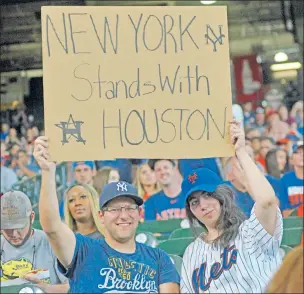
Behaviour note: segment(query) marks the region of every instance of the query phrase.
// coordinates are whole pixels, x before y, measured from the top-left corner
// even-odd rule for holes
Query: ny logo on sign
[[[118,191],[125,192],[123,191],[127,192],[127,187],[126,183],[120,182],[118,182],[117,185],[117,191]]]
[[[221,45],[223,45],[223,39],[225,36],[226,35],[222,34],[222,25],[219,25],[219,35],[217,36],[213,30],[210,25],[207,25],[207,31],[205,35],[206,41],[208,45],[210,40],[211,41],[214,47],[213,46],[213,51],[216,52],[217,50],[216,44],[219,43]],[[211,36],[208,34],[212,33],[212,35]]]
[[[79,121],[74,121],[74,120],[71,113],[67,122],[60,122],[60,124],[54,124],[58,127],[62,129],[62,145],[66,144],[64,143],[69,143],[69,139],[73,136],[76,140],[76,142],[82,142],[84,145],[86,141],[82,138],[81,133],[81,125],[85,122]]]

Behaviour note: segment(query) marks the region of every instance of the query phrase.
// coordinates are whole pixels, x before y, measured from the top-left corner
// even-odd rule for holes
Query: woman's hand
[[[246,152],[245,145],[246,147],[245,138],[245,134],[243,128],[242,128],[240,123],[235,120],[232,120],[230,123],[230,131],[231,141],[235,148],[236,153],[240,151],[241,150],[245,150]]]

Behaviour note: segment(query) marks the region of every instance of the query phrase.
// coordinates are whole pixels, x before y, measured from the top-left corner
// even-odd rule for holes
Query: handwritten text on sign
[[[224,7],[55,7],[45,6],[42,10],[45,127],[46,133],[50,138],[50,151],[53,160],[89,160],[121,158],[195,158],[232,155],[233,149],[228,138],[228,122],[231,118],[231,100],[227,13]]]

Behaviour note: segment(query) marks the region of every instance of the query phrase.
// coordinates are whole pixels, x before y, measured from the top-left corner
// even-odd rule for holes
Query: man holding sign
[[[103,224],[105,229],[105,239],[96,240],[74,233],[61,221],[58,209],[55,175],[56,167],[55,163],[49,161],[48,142],[47,137],[40,137],[35,140],[34,156],[42,171],[42,181],[39,205],[40,221],[43,228],[60,263],[59,269],[70,279],[70,292],[76,293],[179,293],[179,276],[169,256],[162,250],[135,242],[135,234],[140,218],[139,207],[144,202],[137,194],[136,188],[125,182],[117,182],[106,185],[100,198],[100,220]]]

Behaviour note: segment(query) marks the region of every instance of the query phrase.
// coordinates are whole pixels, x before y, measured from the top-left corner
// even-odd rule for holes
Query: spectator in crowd
[[[7,192],[8,191],[12,189],[13,185],[17,183],[18,181],[17,175],[16,174],[12,169],[2,165],[1,163],[1,193]]]
[[[255,128],[247,128],[246,131],[246,138],[250,140],[250,139],[258,137],[261,137],[261,133],[259,129]]]
[[[260,163],[264,168],[266,171],[266,163],[265,158],[268,151],[274,148],[275,148],[275,144],[274,140],[270,137],[261,137],[260,142],[260,150],[259,154],[256,158],[256,161]]]
[[[24,150],[20,150],[18,153],[17,165],[16,165],[14,169],[19,178],[21,179],[24,177],[33,177],[37,175],[40,171],[38,166],[36,164],[32,163],[31,162],[31,158],[28,156],[26,151]]]
[[[2,141],[4,142],[9,134],[9,125],[6,123],[2,123],[1,126],[1,132],[0,137],[2,143]]]
[[[125,182],[112,183],[105,186],[100,199],[100,220],[104,227],[105,239],[96,240],[72,232],[60,219],[58,211],[53,208],[58,206],[55,177],[56,165],[49,160],[47,137],[39,137],[35,142],[34,156],[43,171],[41,191],[39,206],[41,224],[60,262],[59,267],[69,279],[70,291],[74,293],[90,293],[98,291],[102,292],[157,293],[179,293],[179,276],[169,256],[162,250],[135,242],[135,234],[139,221],[139,207],[144,202],[137,194],[136,188]]]
[[[247,217],[249,217],[253,206],[254,202],[251,197],[249,192],[250,188],[244,171],[240,165],[238,159],[235,157],[231,157],[226,161],[224,169],[225,171],[225,176],[228,183],[227,183],[233,191],[235,195],[235,201],[236,205],[240,208]]]
[[[118,169],[110,167],[106,167],[106,166],[98,170],[93,180],[93,185],[99,196],[102,190],[105,185],[112,182],[116,182],[120,180],[120,177]]]
[[[277,111],[273,110],[272,110],[267,114],[267,118],[269,125],[265,132],[266,136],[269,136],[273,138],[275,142],[279,141],[281,139],[285,138],[289,132],[289,127],[287,123],[280,120],[280,117]]]
[[[119,171],[120,179],[121,181],[125,181],[129,183],[132,183],[132,164],[131,160],[127,159],[117,159],[113,160],[109,160],[97,161],[96,163],[97,167],[97,171],[98,170],[104,167],[113,167],[111,168],[116,169]]]
[[[253,109],[253,105],[251,101],[250,101],[243,103],[244,119],[244,124],[245,128],[253,123],[254,123],[255,119],[255,115]]]
[[[158,193],[160,190],[160,186],[157,181],[156,178],[155,173],[147,163],[143,163],[142,165],[138,167],[136,174],[136,177],[134,182],[134,186],[136,186],[138,191],[139,196],[145,201],[152,195]]]
[[[95,189],[89,185],[83,184],[75,184],[68,189],[65,194],[64,209],[65,222],[72,231],[76,232],[91,238],[98,239],[103,237],[102,233],[103,231],[101,224],[98,218],[98,195]]]
[[[21,149],[19,144],[15,143],[10,146],[8,146],[6,145],[8,149],[7,149],[9,153],[9,157],[7,161],[6,162],[6,166],[10,167],[11,168],[15,168],[17,165],[18,157],[18,153],[20,150]]]
[[[245,219],[243,214],[233,201],[233,193],[217,175],[206,169],[193,170],[185,179],[181,187],[186,195],[186,206],[187,216],[192,226],[198,225],[206,230],[188,246],[183,256],[183,262],[181,276],[181,293],[264,293],[265,289],[281,262],[281,256],[279,250],[282,239],[283,231],[282,216],[278,208],[276,198],[273,190],[263,175],[256,166],[254,161],[249,157],[245,148],[245,135],[237,122],[233,121],[230,128],[231,140],[235,147],[236,155],[245,173],[254,203],[249,219]]]
[[[10,128],[8,136],[6,138],[5,142],[9,147],[13,145],[14,144],[18,144],[19,146],[23,145],[25,140],[22,140],[22,141],[18,138],[16,129],[14,128]]]
[[[145,220],[163,220],[175,218],[186,218],[184,195],[181,190],[180,174],[177,166],[177,162],[173,160],[161,159],[156,159],[154,160],[149,160],[148,163],[152,170],[154,170],[157,180],[160,184],[162,189],[161,191],[151,196],[145,203],[144,208]]]
[[[10,155],[7,149],[7,147],[4,141],[2,141],[0,142],[1,146],[0,144],[1,148],[1,163],[2,165],[6,165],[6,162],[10,159]]]
[[[261,137],[254,137],[250,139],[250,144],[253,149],[253,150],[255,157],[259,155],[261,144]]]
[[[289,252],[285,257],[279,269],[275,274],[268,286],[266,293],[304,293],[303,269],[304,267],[303,264],[304,257],[303,254],[303,246],[298,246]]]
[[[296,122],[297,126],[297,131],[303,136],[304,136],[303,127],[304,118],[302,117],[304,116],[303,101],[301,100],[299,101],[297,101],[293,106],[290,113],[290,116],[294,118]]]
[[[256,129],[262,134],[260,135],[264,135],[266,125],[265,120],[265,112],[264,108],[260,107],[257,107],[256,110],[255,121],[252,125],[251,123],[251,127]]]
[[[287,152],[282,149],[276,148],[268,151],[265,161],[266,163],[266,170],[267,174],[272,176],[278,179],[280,179],[283,175],[284,174],[289,171],[289,161]]]
[[[1,276],[1,286],[10,285],[10,281],[14,282],[15,279],[21,278],[26,274],[25,278],[32,282],[36,282],[39,287],[48,293],[66,293],[69,287],[67,280],[57,269],[57,265],[56,258],[52,250],[45,233],[43,231],[31,228],[35,217],[29,198],[23,193],[19,191],[10,191],[1,196]],[[44,272],[43,281],[32,275],[33,271]]]
[[[281,121],[286,123],[289,124],[289,118],[290,118],[288,110],[286,106],[287,105],[281,104],[278,109],[278,113]]]
[[[93,179],[96,174],[96,171],[95,166],[93,161],[85,161],[83,162],[74,162],[72,165],[72,169],[74,173],[74,178],[76,183],[82,184],[86,184],[93,185]]]
[[[289,172],[284,175],[281,179],[281,191],[279,199],[281,204],[281,208],[285,217],[289,215],[295,208],[298,216],[304,216],[303,191],[304,170],[303,153],[304,146],[302,140],[293,146],[293,153],[291,158],[294,169],[294,171]]]

